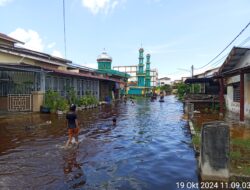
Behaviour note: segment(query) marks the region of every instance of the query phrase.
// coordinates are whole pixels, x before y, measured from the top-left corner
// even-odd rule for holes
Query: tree
[[[183,83],[178,83],[177,86],[177,95],[180,100],[183,100],[185,94],[189,93],[190,91],[190,85]]]
[[[168,94],[172,92],[172,87],[170,85],[166,84],[165,85],[160,87],[160,91],[164,91]]]

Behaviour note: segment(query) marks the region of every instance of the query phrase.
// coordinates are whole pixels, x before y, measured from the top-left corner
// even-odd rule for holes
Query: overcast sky
[[[124,65],[133,65],[138,64],[138,49],[142,46],[146,53],[151,53],[151,67],[158,69],[160,77],[169,77],[176,79],[182,76],[190,76],[191,65],[198,68],[206,64],[218,54],[250,21],[250,0],[209,0],[205,1],[193,0],[65,0],[66,24],[66,40],[67,58],[78,64],[93,67],[97,67],[96,58],[104,49],[113,57],[113,66]],[[0,0],[0,32],[9,35],[26,43],[25,47],[57,56],[64,57],[63,0]],[[250,26],[244,32],[226,52],[207,67],[200,70],[195,70],[196,74],[204,70],[219,66],[223,63],[223,59],[233,46],[237,46],[241,44],[245,41],[244,46],[250,46]]]

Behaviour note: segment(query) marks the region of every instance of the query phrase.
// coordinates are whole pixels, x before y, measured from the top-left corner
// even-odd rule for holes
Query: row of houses
[[[224,114],[225,111],[224,108],[235,115],[238,115],[240,122],[243,122],[250,119],[250,49],[241,47],[233,47],[224,62],[220,67],[207,71],[199,75],[196,75],[192,78],[185,79],[185,83],[192,84],[200,84],[200,94],[210,95],[210,99],[212,96],[214,102],[217,96],[220,107],[220,114]],[[194,98],[188,99],[189,103],[191,101],[195,102],[200,100]]]
[[[68,90],[73,87],[79,97],[86,95],[86,94],[94,96],[101,101],[107,98],[119,98],[120,91],[124,88],[129,77],[130,76],[124,73],[101,67],[101,66],[107,62],[107,56],[110,63],[112,62],[106,52],[103,52],[97,59],[99,69],[97,70],[77,65],[68,60],[53,56],[48,54],[30,50],[17,45],[24,43],[1,33],[0,34],[0,110],[7,111],[39,111],[41,105],[43,104],[46,91],[50,90],[57,91],[62,96],[66,96]]]

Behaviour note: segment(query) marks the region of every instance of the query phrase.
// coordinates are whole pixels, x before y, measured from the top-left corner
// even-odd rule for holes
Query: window
[[[233,101],[236,102],[240,102],[240,83],[237,83],[233,85]]]
[[[58,79],[59,78],[55,77],[53,79],[53,90],[56,91],[58,90]]]

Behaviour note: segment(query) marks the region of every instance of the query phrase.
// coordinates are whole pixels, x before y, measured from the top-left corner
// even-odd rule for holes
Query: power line
[[[250,40],[250,36],[248,36],[245,40],[238,45],[239,46],[243,46]]]
[[[210,61],[208,63],[201,67],[197,68],[196,69],[196,70],[201,69],[207,66],[208,65],[220,56],[233,42],[243,33],[250,24],[250,21],[240,32],[226,47],[216,56]]]
[[[63,17],[64,31],[64,49],[65,59],[67,56],[66,51],[67,53],[66,48],[66,31],[65,16],[65,0],[63,0]]]
[[[214,68],[221,63],[224,59],[224,58],[228,56],[229,52],[226,54],[220,59],[212,64],[211,66],[215,67]],[[250,42],[250,36],[249,36],[238,45],[236,46],[244,46],[249,40]]]

